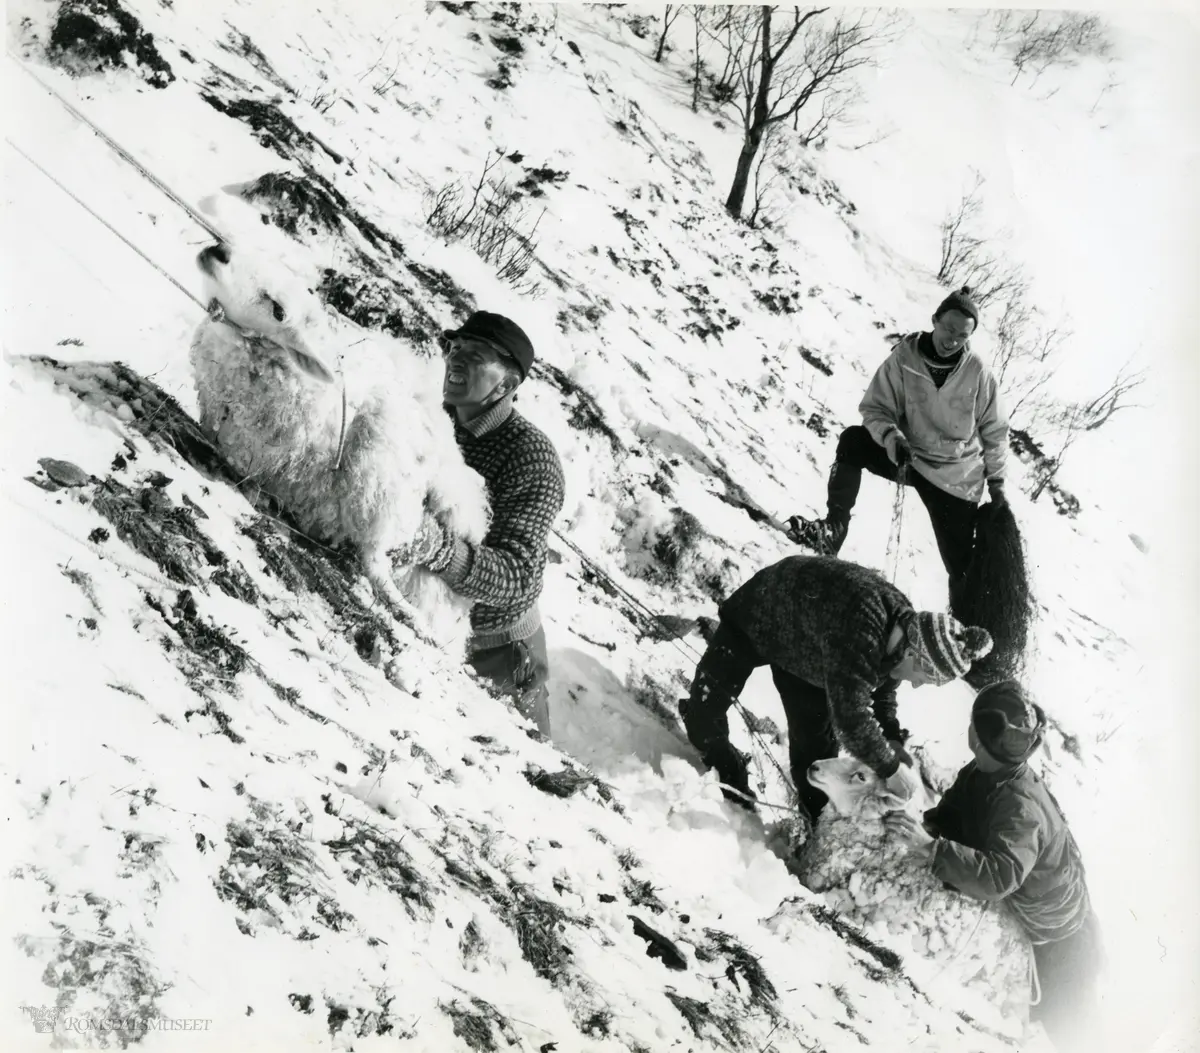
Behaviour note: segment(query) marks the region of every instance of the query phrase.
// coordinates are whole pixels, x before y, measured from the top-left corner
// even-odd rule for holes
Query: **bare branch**
[[[755,163],[768,129],[789,120],[798,129],[798,113],[815,99],[822,100],[822,116],[814,124],[814,133],[822,132],[845,112],[848,94],[827,104],[826,97],[844,91],[855,71],[874,63],[873,46],[879,33],[865,15],[855,17],[841,9],[794,7],[789,22],[775,23],[776,6],[764,5],[751,8],[729,8],[721,23],[726,34],[718,40],[725,53],[725,67],[714,91],[714,99],[732,106],[742,121],[743,143],[726,208],[734,217],[740,217]]]

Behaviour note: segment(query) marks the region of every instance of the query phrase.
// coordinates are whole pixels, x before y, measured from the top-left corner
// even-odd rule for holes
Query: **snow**
[[[542,744],[449,661],[407,636],[378,667],[360,654],[327,601],[286,587],[243,528],[254,514],[242,496],[142,437],[134,405],[80,401],[19,357],[48,354],[62,363],[121,360],[195,412],[186,352],[200,309],[10,148],[5,152],[6,264],[3,631],[9,699],[0,762],[6,788],[4,927],[4,1048],[50,1049],[21,1008],[54,1004],[46,966],[87,975],[75,1010],[132,1012],[136,990],[161,1018],[209,1020],[204,1033],[148,1032],[142,1049],[469,1049],[448,1007],[495,1006],[493,1041],[531,1050],[721,1049],[717,1023],[689,1025],[668,992],[740,1023],[748,1049],[858,1049],[977,1049],[1002,1048],[958,1019],[951,996],[920,999],[804,909],[813,899],[767,847],[762,821],[728,805],[671,718],[703,643],[646,638],[568,544],[555,536],[542,605],[550,648],[553,744]],[[314,148],[310,163],[419,261],[522,324],[549,367],[522,390],[518,407],[552,437],[567,468],[567,497],[557,530],[649,611],[713,616],[717,597],[792,546],[723,498],[752,501],[776,517],[820,511],[833,448],[893,330],[920,328],[940,295],[928,273],[942,210],[959,196],[967,166],[982,168],[1046,303],[1067,305],[1078,334],[1065,384],[1145,340],[1160,357],[1182,331],[1193,213],[1195,30],[1180,15],[1119,18],[1121,83],[1091,118],[1097,71],[1083,70],[1050,99],[1007,83],[993,54],[962,46],[974,14],[914,13],[871,86],[865,122],[895,133],[870,148],[795,156],[807,194],[786,190],[786,237],[741,229],[720,210],[735,155],[732,124],[690,111],[683,52],[659,66],[620,10],[334,3],[192,5],[130,4],[179,78],[160,92],[124,70],[74,80],[30,57],[33,68],[189,203],[270,171],[299,171],[197,95],[211,62],[263,99],[286,92],[223,44],[232,25],[252,39],[294,94],[280,108],[347,162]],[[1169,435],[1191,416],[1194,376],[1155,376],[1153,410],[1129,414],[1110,438],[1074,450],[1063,480],[1085,506],[1075,521],[1014,494],[1044,609],[1031,685],[1063,732],[1050,740],[1043,767],[1081,842],[1111,961],[1103,992],[1113,1048],[1183,1050],[1193,1034],[1196,838],[1185,808],[1197,799],[1191,675],[1195,545],[1168,527],[1193,499],[1169,483],[1195,462]],[[196,296],[195,253],[209,236],[7,59],[8,137]],[[249,657],[232,677],[180,644],[179,582],[121,540],[76,488],[47,493],[26,481],[49,456],[135,489],[156,469],[172,506],[201,505],[200,529],[261,594],[249,604],[204,581],[190,586],[199,616]],[[537,253],[565,288],[535,269],[538,291],[512,289],[462,243],[443,244],[423,222],[429,194],[454,179],[470,187],[493,149],[513,183],[537,165],[568,174],[543,186]],[[918,606],[943,607],[944,577],[920,502],[906,498],[899,551],[888,552],[893,493],[868,478],[843,556],[887,569]],[[965,763],[970,690],[959,684],[901,694],[901,718],[941,765]],[[560,909],[570,956],[538,975],[517,939],[532,900]],[[728,932],[754,955],[775,987],[777,1018],[727,975],[704,930]],[[529,764],[556,773],[572,757],[605,782],[559,800],[528,785]],[[53,7],[25,0],[9,7],[9,49],[23,55]],[[670,973],[632,933],[631,912],[680,945],[689,969]],[[525,46],[505,91],[488,87],[501,55],[488,36],[517,32]],[[674,571],[652,550],[680,524],[677,507],[696,518],[694,537]],[[765,669],[742,696],[752,713],[784,723]],[[774,766],[734,719],[736,744],[756,752],[769,803],[786,800]],[[799,311],[772,314],[754,294],[793,295]],[[424,303],[439,325],[457,320],[446,300]],[[828,377],[800,356],[804,347],[833,368]],[[953,124],[956,164],[946,164],[946,124]],[[905,964],[918,987],[932,981],[916,962]]]

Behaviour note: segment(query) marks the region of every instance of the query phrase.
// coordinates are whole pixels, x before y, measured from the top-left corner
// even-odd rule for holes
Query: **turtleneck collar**
[[[507,421],[514,411],[514,392],[499,400],[479,415],[466,422],[459,421],[456,416],[456,426],[461,427],[476,439],[494,430]]]

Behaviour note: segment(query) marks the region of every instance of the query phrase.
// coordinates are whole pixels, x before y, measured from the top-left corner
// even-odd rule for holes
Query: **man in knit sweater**
[[[822,554],[837,555],[846,538],[864,470],[914,487],[929,513],[940,554],[949,577],[952,598],[964,580],[973,548],[975,514],[986,484],[992,503],[1003,504],[1009,425],[993,373],[969,347],[968,339],[979,323],[979,311],[965,288],[947,296],[934,312],[932,331],[903,337],[878,369],[859,406],[864,425],[849,427],[841,434],[828,484],[828,504],[826,518],[812,521],[796,515],[789,520],[789,535],[796,541]]]
[[[442,333],[445,360],[444,403],[455,424],[455,435],[466,464],[484,478],[492,511],[490,530],[480,545],[450,535],[436,517],[428,516],[407,557],[441,576],[456,592],[475,601],[471,614],[470,665],[496,692],[511,699],[519,711],[533,721],[543,735],[549,736],[548,657],[538,604],[547,556],[547,535],[564,502],[564,478],[560,460],[548,437],[513,408],[517,389],[526,378],[536,355],[528,336],[511,319],[489,312],[474,312],[460,328]]]
[[[1063,1053],[1098,1049],[1094,1027],[1098,1009],[1094,987],[1103,959],[1100,931],[1091,906],[1080,851],[1052,794],[1027,763],[1043,741],[1047,718],[1016,681],[1000,681],[982,689],[974,701],[967,742],[976,759],[964,767],[936,807],[925,813],[922,824],[905,813],[893,813],[884,819],[892,834],[929,859],[933,874],[966,895],[985,901],[1005,901],[1032,941],[1041,998],[1031,1016],[1041,1021],[1056,1048]]]
[[[732,792],[725,795],[738,802],[752,801],[745,755],[730,744],[727,714],[755,668],[769,665],[786,714],[793,781],[812,820],[827,798],[804,777],[811,763],[838,755],[839,745],[874,769],[901,797],[911,796],[914,776],[902,747],[907,735],[897,720],[896,688],[900,679],[916,685],[947,682],[968,672],[973,661],[989,652],[992,640],[984,629],[963,627],[949,615],[915,611],[907,597],[873,570],[831,557],[791,556],[758,572],[721,604],[719,624],[697,668],[689,697],[680,706],[689,739]]]

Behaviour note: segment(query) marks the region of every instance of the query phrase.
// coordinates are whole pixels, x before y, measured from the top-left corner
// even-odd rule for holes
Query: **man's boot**
[[[797,516],[791,517],[788,521],[788,536],[797,543],[811,549],[818,555],[837,556],[848,534],[849,516],[839,517],[829,514],[825,518],[812,520]]]

